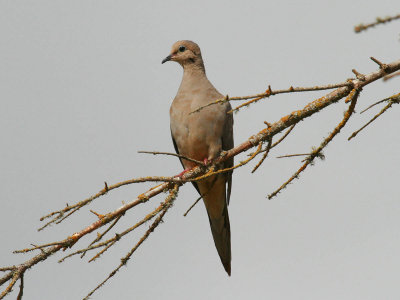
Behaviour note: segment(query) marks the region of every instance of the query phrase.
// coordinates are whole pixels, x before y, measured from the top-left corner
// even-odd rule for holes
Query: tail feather
[[[216,176],[196,183],[202,194],[207,211],[211,230],[216,248],[222,263],[229,276],[231,275],[231,242],[230,225],[228,211],[228,204],[226,200],[226,178],[223,176]]]
[[[211,218],[209,214],[209,220],[212,233],[215,245],[220,258],[223,265],[225,269],[229,276],[231,275],[231,242],[230,227],[229,216],[227,208],[227,204],[225,204],[222,214],[219,218]]]

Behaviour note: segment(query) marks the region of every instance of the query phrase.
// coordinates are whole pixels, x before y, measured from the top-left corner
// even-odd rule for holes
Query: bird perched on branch
[[[233,148],[233,115],[228,113],[231,109],[229,102],[210,106],[191,114],[195,110],[223,97],[215,88],[207,78],[204,65],[199,46],[191,41],[183,40],[173,44],[171,52],[162,62],[173,61],[178,62],[183,68],[183,77],[176,96],[173,101],[170,110],[170,121],[171,133],[175,149],[178,154],[209,164],[224,151]],[[202,197],[207,211],[214,242],[222,263],[227,273],[231,275],[231,242],[228,209],[232,183],[232,172],[215,175],[193,183],[196,189]],[[186,171],[196,166],[196,162],[180,159]],[[233,167],[233,158],[223,163],[223,168]]]

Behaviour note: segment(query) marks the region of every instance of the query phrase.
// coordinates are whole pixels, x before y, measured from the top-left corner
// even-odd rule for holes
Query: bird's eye
[[[184,52],[186,49],[186,47],[184,46],[180,46],[179,48],[179,52]]]

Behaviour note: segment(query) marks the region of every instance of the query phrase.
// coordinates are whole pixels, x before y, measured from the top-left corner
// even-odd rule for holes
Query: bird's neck
[[[184,64],[182,65],[184,72],[184,77],[195,76],[202,77],[206,77],[206,74],[204,64],[202,60],[200,58],[200,60],[190,64]]]
[[[208,83],[208,81],[203,64],[193,64],[189,65],[183,66],[183,70],[184,70],[182,79],[180,87],[180,89],[184,89],[187,90],[191,88],[196,88],[200,85],[203,85]]]

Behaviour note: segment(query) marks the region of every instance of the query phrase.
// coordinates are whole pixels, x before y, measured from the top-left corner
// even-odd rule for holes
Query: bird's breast
[[[189,114],[200,106],[194,101],[175,99],[171,106],[170,112],[171,124],[171,133],[177,145],[180,154],[197,160],[202,161],[206,158],[208,159],[213,158],[221,151],[221,134],[219,131],[220,126],[219,113],[207,107],[199,112]],[[189,162],[185,161],[185,167],[193,167]]]

